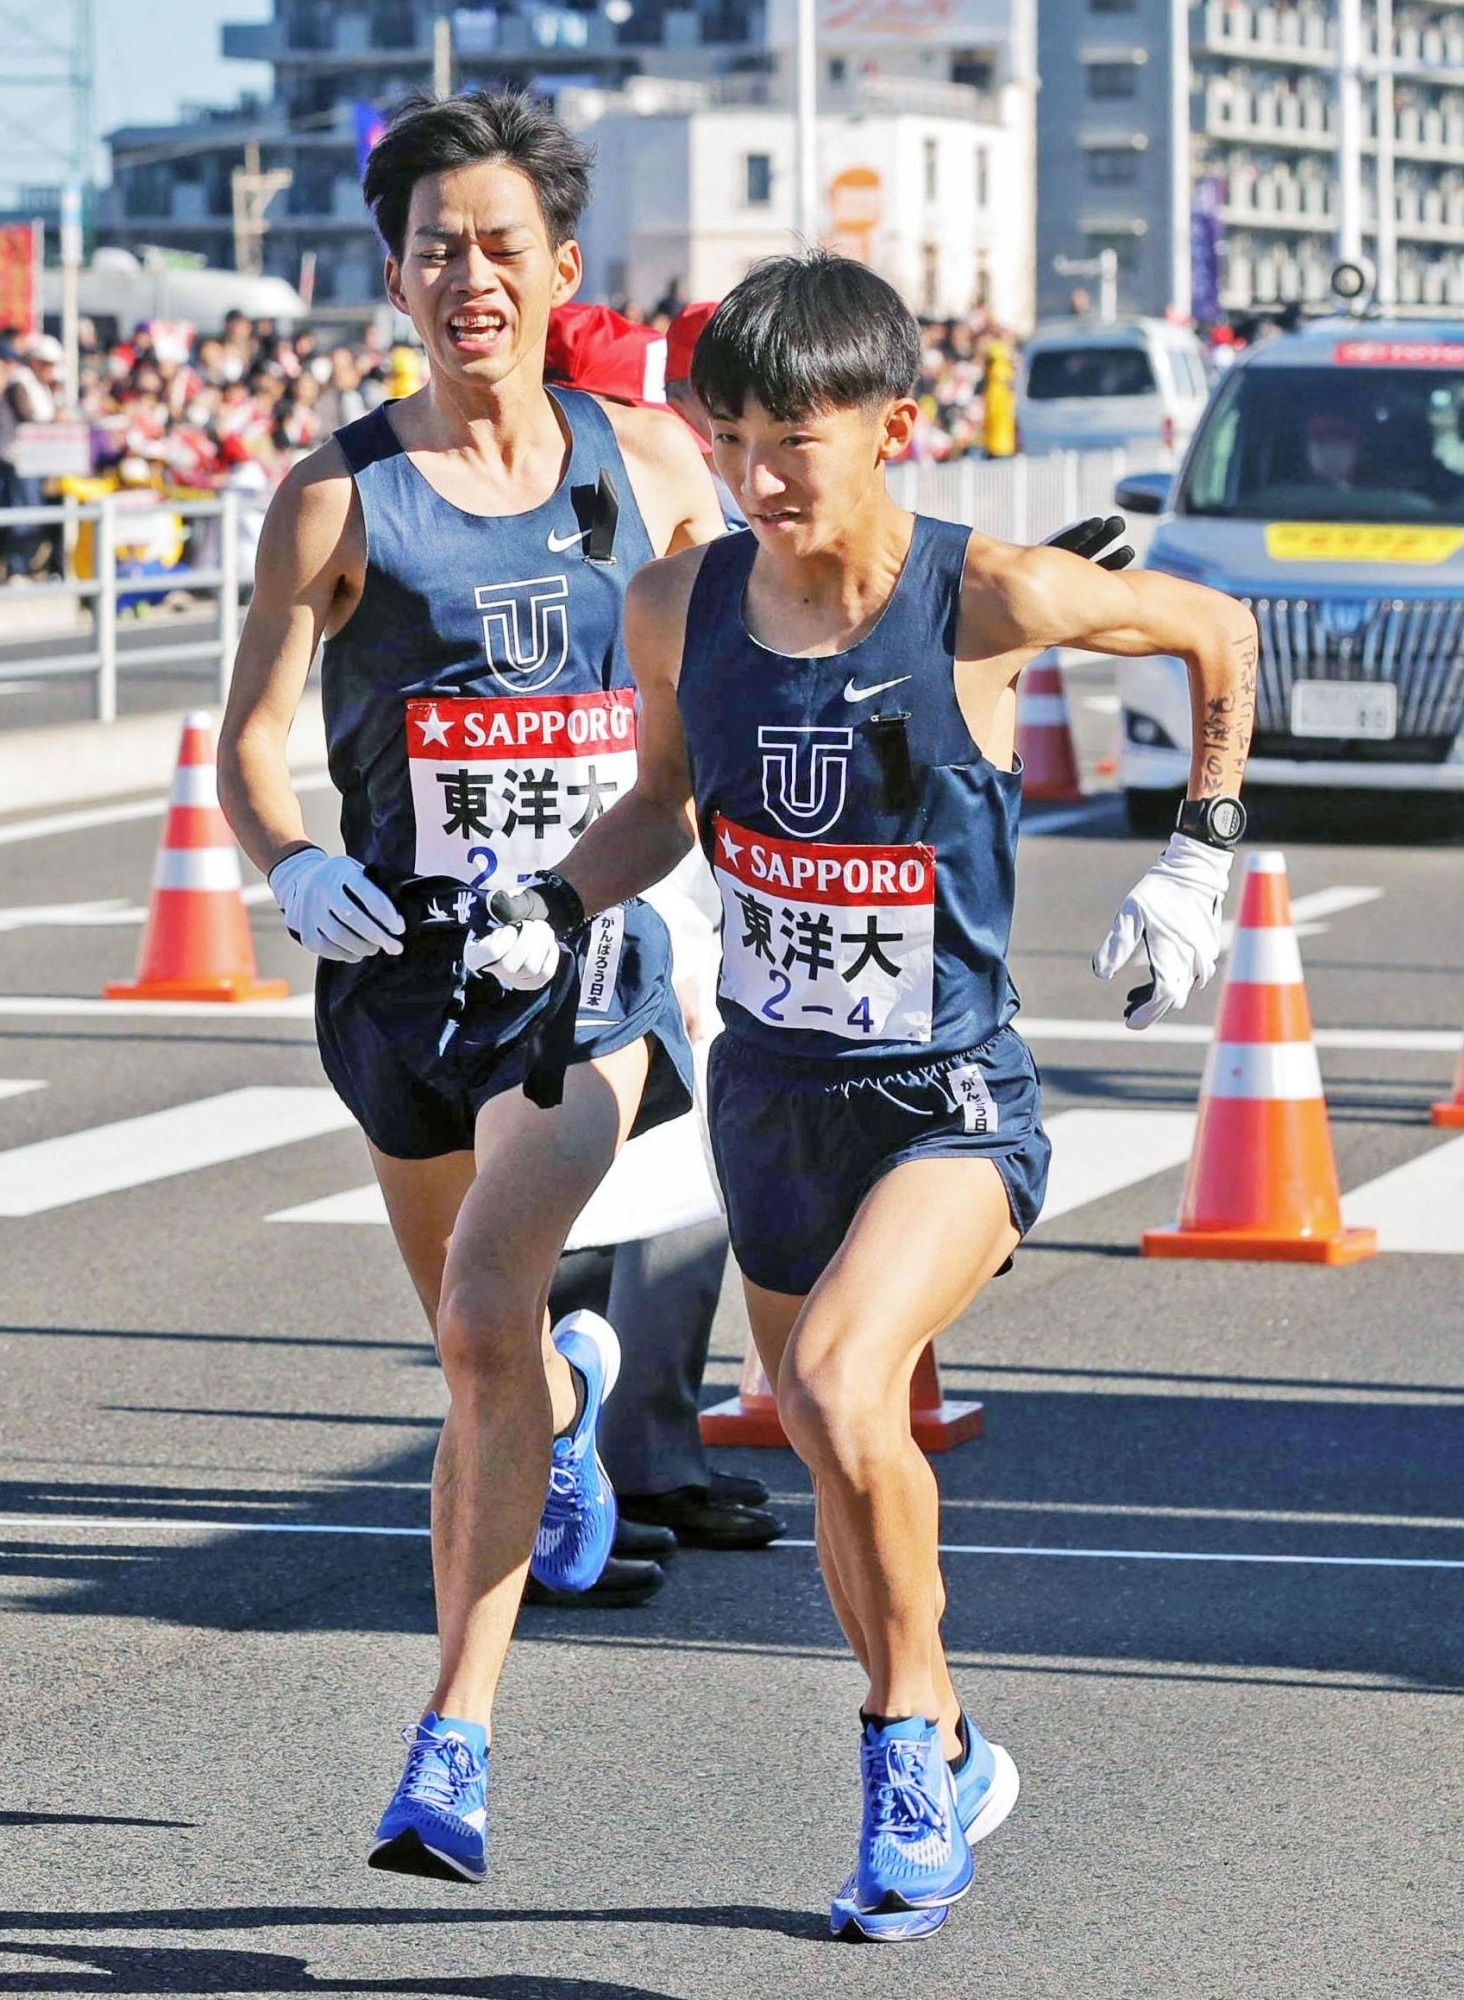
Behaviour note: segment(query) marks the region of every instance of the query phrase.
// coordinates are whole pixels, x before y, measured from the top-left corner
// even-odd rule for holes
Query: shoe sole
[[[852,1943],[894,1943],[918,1940],[934,1933],[945,1923],[950,1905],[942,1905],[931,1909],[882,1914],[860,1912],[850,1903],[836,1899],[831,1909],[830,1922],[831,1935],[838,1941]]]
[[[429,1846],[415,1831],[407,1830],[389,1840],[374,1845],[367,1856],[368,1866],[379,1870],[473,1885],[479,1884],[486,1879],[487,1869],[476,1873]]]
[[[995,1770],[980,1808],[966,1832],[967,1843],[973,1848],[1001,1826],[1016,1805],[1020,1790],[1020,1777],[1013,1759],[1001,1746],[991,1744]]]

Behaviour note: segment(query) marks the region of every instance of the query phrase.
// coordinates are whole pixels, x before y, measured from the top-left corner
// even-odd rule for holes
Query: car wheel
[[[1179,790],[1126,787],[1124,793],[1125,816],[1129,831],[1136,836],[1162,838],[1174,831],[1176,817],[1183,794]]]

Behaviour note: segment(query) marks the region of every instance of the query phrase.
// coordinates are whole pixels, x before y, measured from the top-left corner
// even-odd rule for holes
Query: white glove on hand
[[[547,986],[554,976],[561,947],[549,923],[539,918],[520,922],[500,925],[481,938],[468,937],[464,950],[464,963],[469,974],[492,974],[504,987],[520,991],[534,991]]]
[[[400,956],[405,922],[388,896],[370,880],[361,864],[349,856],[330,856],[318,847],[306,847],[282,859],[270,872],[268,880],[291,934],[307,948],[325,959],[353,963],[380,952]]]
[[[1178,833],[1172,835],[1164,852],[1122,904],[1110,932],[1092,960],[1094,973],[1108,981],[1133,955],[1141,941],[1146,945],[1153,978],[1130,994],[1124,1017],[1131,1028],[1143,1030],[1173,1009],[1184,1007],[1195,985],[1204,986],[1213,975],[1219,956],[1221,914],[1234,856]]]

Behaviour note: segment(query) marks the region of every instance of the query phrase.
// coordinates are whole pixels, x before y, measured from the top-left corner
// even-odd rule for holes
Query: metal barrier
[[[84,522],[94,524],[94,575],[31,585],[24,595],[26,605],[64,597],[91,609],[93,643],[88,650],[0,666],[0,681],[44,679],[51,676],[92,675],[95,682],[94,714],[97,721],[112,722],[117,715],[118,597],[149,597],[179,591],[217,594],[219,631],[212,638],[126,648],[125,658],[128,668],[214,660],[219,700],[226,697],[239,635],[241,571],[239,556],[241,495],[227,489],[216,497],[192,501],[157,495],[157,509],[188,523],[218,521],[218,544],[207,563],[119,577],[117,551],[137,517],[112,494],[94,502],[65,501],[51,505],[0,509],[0,529],[46,526],[59,527],[69,558]]]
[[[1037,456],[1020,455],[1003,459],[965,457],[949,463],[900,463],[888,468],[889,490],[901,506],[938,518],[967,525],[995,538],[1021,544],[1037,543],[1074,519],[1113,511],[1115,484],[1128,472],[1143,469],[1122,448],[1089,452],[1063,451]]]

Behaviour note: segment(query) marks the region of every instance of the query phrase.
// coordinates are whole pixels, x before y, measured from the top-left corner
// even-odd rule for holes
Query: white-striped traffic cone
[[[1064,689],[1056,654],[1049,651],[1032,662],[1021,674],[1017,692],[1017,749],[1023,761],[1022,797],[1026,801],[1053,803],[1080,801],[1083,797]]]
[[[229,1002],[286,997],[290,988],[285,980],[259,980],[251,932],[243,900],[237,848],[218,805],[216,761],[211,719],[205,711],[186,715],[168,814],[154,869],[150,912],[140,948],[136,980],[106,984],[105,998]]]

